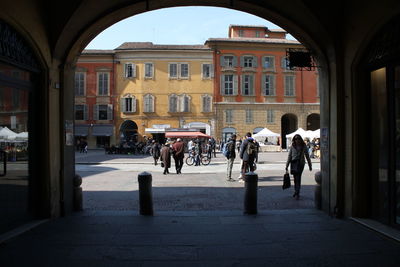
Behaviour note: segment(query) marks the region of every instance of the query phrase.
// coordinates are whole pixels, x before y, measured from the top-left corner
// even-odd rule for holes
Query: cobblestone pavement
[[[118,155],[107,155],[100,151],[89,151],[88,155],[76,153],[76,172],[83,176],[84,204],[85,210],[95,211],[118,210],[138,210],[138,174],[144,171],[151,172],[153,180],[153,205],[155,213],[159,211],[206,211],[243,210],[244,188],[244,183],[226,181],[226,163],[223,155],[218,153],[216,158],[212,158],[211,164],[207,166],[190,166],[184,165],[181,176],[176,174],[173,163],[169,175],[163,175],[161,166],[154,166],[152,158],[148,156]],[[301,197],[298,201],[292,198],[293,188],[282,190],[282,182],[287,154],[287,152],[269,153],[260,153],[256,172],[258,176],[258,209],[262,210],[301,209],[314,207],[314,189],[316,184],[314,178],[315,172],[319,170],[319,160],[313,160],[313,169],[310,173],[307,167],[303,173]],[[234,165],[232,177],[237,179],[240,168],[240,161],[237,157]]]

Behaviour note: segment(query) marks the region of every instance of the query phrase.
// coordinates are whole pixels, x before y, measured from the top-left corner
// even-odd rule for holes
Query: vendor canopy
[[[166,132],[165,135],[166,138],[210,138],[212,137],[208,135],[200,132],[186,131],[188,132]]]
[[[252,136],[255,137],[278,137],[281,135],[276,133],[275,133],[268,129],[269,128],[264,128],[264,129],[257,133]]]
[[[0,130],[0,138],[3,139],[15,139],[17,135],[18,134],[14,132],[7,127],[5,127]]]

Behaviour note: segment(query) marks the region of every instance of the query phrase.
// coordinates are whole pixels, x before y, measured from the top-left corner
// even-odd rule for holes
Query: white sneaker
[[[238,181],[238,182],[243,183],[244,183],[244,181],[241,177]]]
[[[236,179],[243,179],[243,176],[241,175]]]

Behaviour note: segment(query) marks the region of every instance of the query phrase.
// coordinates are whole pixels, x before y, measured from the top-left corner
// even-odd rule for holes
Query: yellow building
[[[140,140],[145,136],[150,137],[153,133],[162,132],[168,128],[195,128],[209,135],[214,135],[213,102],[213,59],[211,50],[203,45],[155,45],[150,42],[127,42],[115,49],[116,73],[116,84],[115,93],[119,99],[119,104],[115,108],[115,122],[117,143],[123,140]]]

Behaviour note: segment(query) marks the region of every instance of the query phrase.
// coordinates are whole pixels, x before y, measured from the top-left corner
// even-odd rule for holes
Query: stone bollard
[[[73,197],[74,197],[73,202],[75,212],[76,211],[82,211],[83,209],[83,197],[81,183],[82,185],[82,179],[80,175],[76,174],[75,174],[73,182],[74,186]]]
[[[143,172],[138,175],[139,191],[139,196],[140,214],[143,215],[153,215],[153,210],[152,189],[152,177],[151,173],[145,172]]]
[[[315,188],[314,197],[315,208],[317,209],[321,209],[322,207],[322,194],[321,189],[322,175],[323,174],[319,171],[315,173],[315,180],[317,184]]]
[[[245,174],[244,180],[245,184],[244,185],[245,189],[244,202],[244,214],[257,214],[257,200],[258,180],[258,175],[253,172],[249,172]]]

